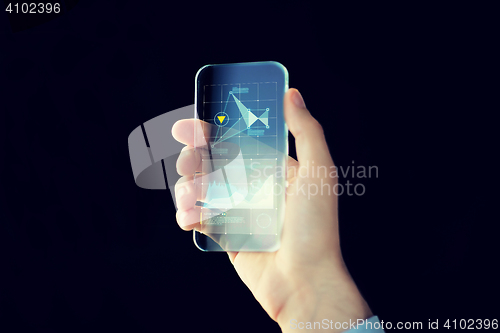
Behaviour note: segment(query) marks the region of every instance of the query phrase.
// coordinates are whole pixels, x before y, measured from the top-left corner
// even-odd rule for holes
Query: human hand
[[[336,322],[346,322],[369,318],[372,313],[349,274],[342,257],[339,241],[338,222],[338,201],[334,191],[312,195],[306,192],[313,186],[320,188],[326,184],[333,188],[337,183],[337,179],[329,176],[329,172],[315,172],[313,178],[311,172],[301,171],[307,168],[317,168],[324,167],[329,170],[334,167],[323,132],[321,125],[314,119],[306,108],[300,93],[295,89],[290,89],[284,96],[284,116],[289,129],[295,139],[298,162],[289,156],[287,177],[288,181],[285,215],[280,249],[275,252],[228,252],[229,257],[240,277],[273,320],[277,321],[284,332],[298,330],[291,327],[291,320],[298,322],[312,322],[327,319]],[[176,187],[177,213],[177,221],[183,230],[191,230],[197,227],[196,221],[199,216],[199,209],[195,204],[200,198],[192,181],[194,173],[200,169],[201,156],[193,149],[198,120],[191,119],[178,121],[171,130],[175,139],[186,145],[177,162],[177,170],[183,177]]]

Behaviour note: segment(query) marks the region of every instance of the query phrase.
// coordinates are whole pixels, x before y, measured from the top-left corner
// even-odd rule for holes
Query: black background
[[[204,64],[272,60],[283,63],[290,73],[290,86],[300,90],[310,111],[322,124],[336,165],[378,166],[379,178],[342,180],[365,184],[365,196],[340,196],[341,243],[347,266],[372,309],[383,321],[419,321],[455,319],[498,319],[498,248],[494,227],[499,218],[487,210],[495,205],[493,177],[496,173],[495,116],[499,106],[490,102],[498,92],[498,77],[493,73],[498,30],[493,8],[452,4],[441,6],[358,4],[348,8],[325,2],[245,2],[91,1],[63,1],[63,12],[55,17],[0,14],[0,332],[148,332],[185,331],[230,332],[279,331],[234,271],[225,253],[201,253],[192,243],[192,234],[178,229],[173,202],[168,191],[142,190],[135,185],[128,156],[127,137],[134,128],[157,115],[193,103],[195,73]]]

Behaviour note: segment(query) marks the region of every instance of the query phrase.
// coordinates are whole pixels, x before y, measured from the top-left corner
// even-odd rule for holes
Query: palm
[[[290,274],[296,278],[304,278],[314,272],[325,256],[335,256],[340,255],[336,234],[337,223],[336,218],[324,218],[330,216],[336,217],[336,197],[331,196],[323,198],[330,203],[315,201],[301,195],[287,195],[287,201],[282,242],[281,248],[276,252],[269,253],[261,252],[230,252],[229,256],[234,265],[237,272],[269,315],[276,320],[280,310],[297,287],[290,283]],[[298,162],[289,157],[288,163],[291,170],[289,180],[289,193],[299,186],[300,178],[293,179],[293,170],[297,170],[299,166]],[[326,212],[320,205],[326,206],[330,212]],[[316,211],[321,211],[321,214],[314,214],[310,213]],[[332,251],[324,251],[325,246]]]

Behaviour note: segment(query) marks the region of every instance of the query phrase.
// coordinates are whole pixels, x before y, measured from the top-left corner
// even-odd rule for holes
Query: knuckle
[[[175,184],[175,188],[176,190],[180,187],[185,185],[188,180],[189,180],[188,177],[184,176],[182,177],[180,177]]]
[[[324,131],[322,125],[314,118],[312,118],[312,119],[309,126],[311,127],[311,131],[312,131],[316,132],[320,134],[324,133]]]

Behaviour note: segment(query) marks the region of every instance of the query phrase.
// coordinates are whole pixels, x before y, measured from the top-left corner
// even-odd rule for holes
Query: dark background
[[[225,253],[202,253],[194,247],[191,233],[180,231],[175,221],[175,210],[169,192],[140,189],[135,185],[128,156],[127,137],[134,128],[157,115],[193,103],[195,73],[204,64],[272,60],[283,63],[290,73],[290,86],[300,90],[310,111],[322,124],[336,165],[378,165],[379,177],[365,180],[345,179],[355,183],[362,181],[366,188],[365,196],[340,196],[340,223],[342,247],[347,266],[375,314],[385,321],[414,321],[498,318],[498,245],[494,228],[499,218],[487,210],[497,204],[492,181],[496,173],[498,149],[493,138],[498,104],[490,102],[498,95],[498,78],[494,72],[499,29],[493,8],[452,3],[440,6],[357,4],[349,8],[326,2],[243,2],[95,1],[62,1],[63,13],[53,16],[0,13],[0,302],[0,332],[150,332],[183,331],[231,332],[280,331],[236,275]]]

